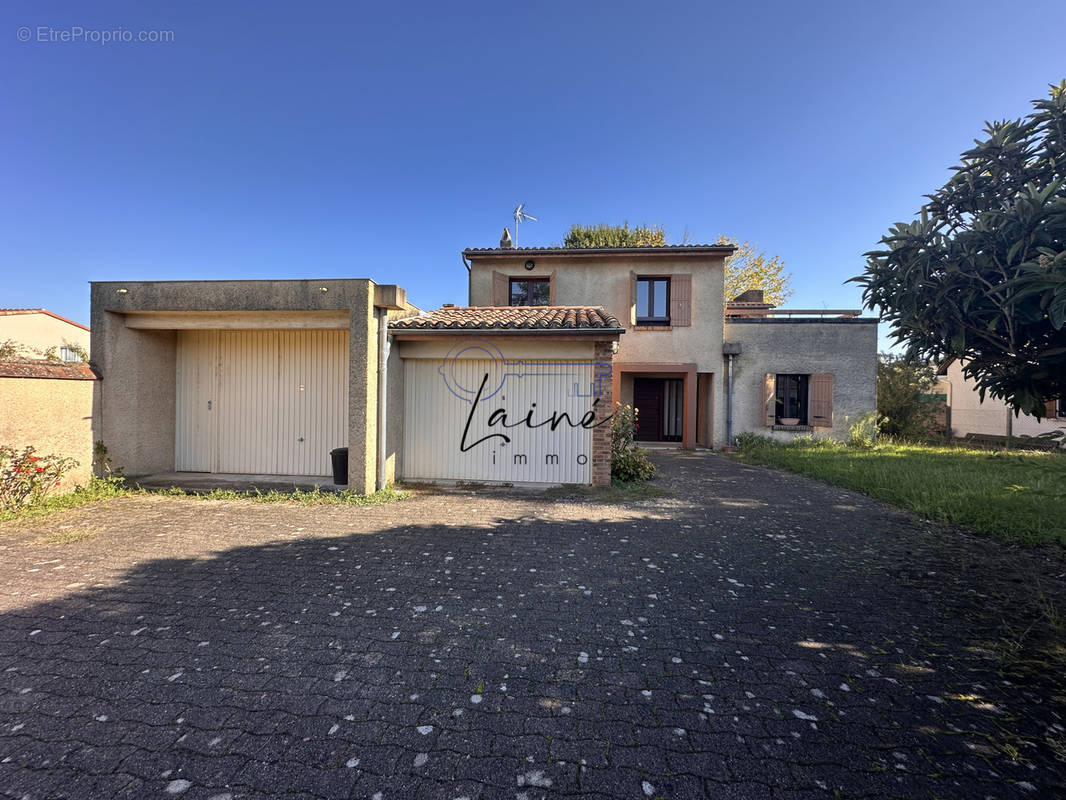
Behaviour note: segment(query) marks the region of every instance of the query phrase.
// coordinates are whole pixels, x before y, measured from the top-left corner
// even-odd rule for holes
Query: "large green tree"
[[[791,276],[784,272],[784,261],[778,256],[768,257],[753,243],[739,241],[733,237],[720,236],[715,244],[730,244],[738,249],[725,261],[725,298],[731,299],[750,289],[762,289],[767,302],[780,306],[792,293],[789,284]],[[669,240],[661,225],[646,225],[630,227],[626,221],[619,225],[573,225],[564,240],[563,246],[569,248],[666,246]]]
[[[928,197],[917,221],[897,223],[881,241],[885,248],[869,252],[865,273],[851,280],[864,285],[864,302],[891,323],[894,338],[907,345],[910,356],[935,361],[957,356],[981,393],[1005,400],[1017,411],[1043,417],[1047,400],[1066,395],[1066,107],[1066,83],[1053,86],[1049,98],[1033,101],[1034,111],[1022,120],[987,123],[985,137],[964,153],[950,181]]]

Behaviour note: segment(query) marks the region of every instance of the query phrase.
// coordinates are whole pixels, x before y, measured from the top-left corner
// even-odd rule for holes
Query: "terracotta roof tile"
[[[97,376],[86,362],[53,362],[45,360],[27,359],[0,362],[0,378],[22,378],[72,380],[96,380]]]
[[[481,248],[467,248],[462,253],[468,257],[481,256],[561,255],[565,256],[598,255],[683,254],[719,254],[735,252],[736,248],[733,244],[720,245],[712,244],[689,244],[687,245],[664,245],[629,247],[604,246],[575,248],[553,247]]]
[[[397,330],[597,330],[621,331],[622,327],[617,319],[600,307],[541,306],[523,306],[519,307],[446,307],[417,316],[396,320],[390,323],[390,329]]]

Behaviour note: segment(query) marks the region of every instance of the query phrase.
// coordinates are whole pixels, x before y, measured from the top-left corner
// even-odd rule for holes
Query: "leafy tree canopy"
[[[790,287],[791,274],[785,272],[785,263],[779,256],[767,257],[754,243],[740,242],[734,238],[722,235],[717,239],[716,244],[732,244],[738,249],[725,261],[725,298],[730,300],[749,290],[755,289],[764,291],[764,301],[776,306],[782,306],[793,293]]]
[[[630,227],[626,221],[619,225],[609,225],[605,224],[587,225],[573,224],[562,245],[566,248],[626,247],[663,246],[667,244],[667,238],[662,226],[657,224]]]
[[[986,124],[985,137],[964,153],[949,182],[928,197],[917,221],[895,224],[881,241],[885,248],[869,252],[865,273],[851,280],[864,286],[864,302],[891,323],[894,338],[907,345],[910,356],[938,362],[952,356],[962,359],[966,375],[975,380],[980,393],[1003,399],[1018,411],[1043,417],[1047,400],[1066,395],[1066,107],[1066,83],[1052,86],[1049,98],[1033,101],[1034,111],[1024,119]]]
[[[733,237],[720,236],[715,244],[730,244],[737,247],[736,252],[725,261],[725,298],[731,299],[750,289],[763,289],[767,303],[781,306],[792,293],[789,284],[791,275],[784,273],[784,261],[778,256],[769,258],[752,243],[739,241]],[[562,245],[567,248],[663,246],[668,245],[668,238],[661,224],[630,227],[626,221],[619,225],[572,225]]]

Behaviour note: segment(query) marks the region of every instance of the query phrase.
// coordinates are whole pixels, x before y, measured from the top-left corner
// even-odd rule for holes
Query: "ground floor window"
[[[804,374],[777,374],[776,379],[776,423],[784,425],[809,425],[809,418],[808,400],[809,396],[809,376]]]

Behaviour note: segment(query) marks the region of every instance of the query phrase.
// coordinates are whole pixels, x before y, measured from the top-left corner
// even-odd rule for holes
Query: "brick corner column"
[[[600,390],[599,401],[595,407],[596,411],[595,422],[599,423],[611,417],[614,408],[612,367],[613,357],[613,340],[595,342],[594,359],[594,377]],[[592,467],[591,472],[592,486],[608,486],[611,481],[611,445],[610,422],[606,422],[592,429]]]

